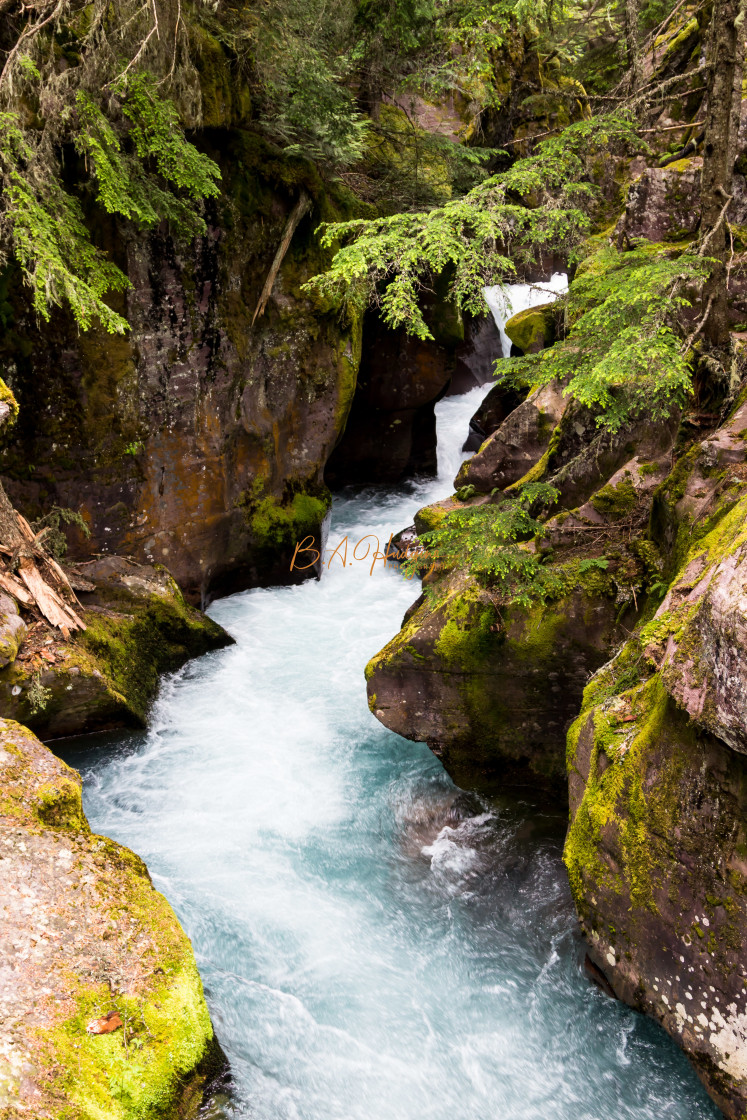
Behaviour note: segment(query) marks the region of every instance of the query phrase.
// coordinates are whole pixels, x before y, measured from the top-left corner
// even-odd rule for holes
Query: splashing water
[[[397,489],[356,491],[335,499],[329,548],[348,538],[347,567],[338,555],[319,583],[241,593],[214,604],[210,613],[236,637],[236,645],[195,660],[164,683],[148,731],[77,741],[65,754],[84,775],[86,808],[93,827],[139,851],[192,938],[217,1033],[232,1063],[234,1090],[206,1107],[212,1120],[476,1120],[713,1120],[717,1115],[684,1057],[657,1027],[590,987],[581,970],[582,952],[561,860],[564,817],[507,797],[489,805],[457,790],[429,750],[386,731],[367,710],[363,673],[365,662],[390,638],[419,589],[394,570],[353,558],[353,544],[372,533],[381,543],[411,520],[414,509],[449,492],[470,418],[486,388],[438,404],[439,478]]]

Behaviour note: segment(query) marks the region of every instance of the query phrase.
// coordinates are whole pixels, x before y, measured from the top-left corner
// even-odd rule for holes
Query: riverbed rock
[[[0,1112],[10,1119],[130,1120],[143,1116],[184,1117],[196,1114],[206,1084],[226,1064],[212,1028],[190,942],[165,898],[153,888],[146,866],[134,853],[107,838],[92,835],[82,809],[80,776],[43,746],[29,730],[9,720],[0,720]],[[98,1036],[91,1033],[91,1023],[115,1012],[123,1027]]]
[[[169,571],[160,566],[140,565],[123,557],[108,556],[77,566],[73,579],[91,586],[92,590],[78,592],[87,629],[65,643],[57,632],[38,620],[32,623],[18,657],[0,671],[0,710],[6,718],[21,720],[46,739],[123,726],[143,726],[162,673],[175,670],[190,658],[224,646],[233,641],[223,628],[186,602]]]
[[[368,663],[366,673],[369,706],[381,723],[406,738],[427,742],[457,784],[468,788],[528,784],[565,796],[564,735],[576,714],[587,678],[604,661],[621,633],[616,624],[615,586],[609,573],[596,570],[588,575],[586,589],[578,587],[561,600],[529,611],[501,606],[497,597],[464,572],[449,572],[432,599],[429,595],[407,615],[402,630]]]
[[[489,436],[495,432],[503,422],[523,401],[526,395],[523,391],[511,388],[499,382],[491,388],[471,418],[469,424],[469,432],[463,451],[477,451]]]
[[[456,347],[455,364],[447,395],[459,395],[479,386],[491,383],[495,373],[495,362],[504,356],[501,337],[492,314],[476,317],[464,313],[464,342]]]

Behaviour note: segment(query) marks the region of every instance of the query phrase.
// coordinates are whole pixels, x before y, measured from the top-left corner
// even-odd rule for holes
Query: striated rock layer
[[[80,776],[44,748],[31,732],[10,720],[0,720],[0,1106],[0,1114],[22,1120],[130,1120],[144,1116],[189,1117],[197,1114],[204,1087],[226,1065],[212,1028],[191,946],[166,899],[153,888],[146,867],[134,853],[106,838],[92,835],[82,809]]]

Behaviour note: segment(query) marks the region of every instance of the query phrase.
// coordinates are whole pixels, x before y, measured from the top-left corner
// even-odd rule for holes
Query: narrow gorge
[[[342,0],[148,0],[0,1],[0,1120],[416,1120],[545,1120],[743,1120],[747,1115],[747,691],[744,572],[747,534],[747,114],[744,106],[745,0],[568,0],[530,10],[519,0]]]

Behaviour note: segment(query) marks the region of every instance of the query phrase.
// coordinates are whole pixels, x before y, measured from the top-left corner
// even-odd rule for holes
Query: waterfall
[[[566,273],[554,273],[549,281],[532,284],[519,284],[488,287],[484,289],[484,295],[500,333],[504,357],[510,357],[511,342],[505,332],[505,323],[511,316],[529,308],[555,300],[558,296],[565,293],[569,287]]]

